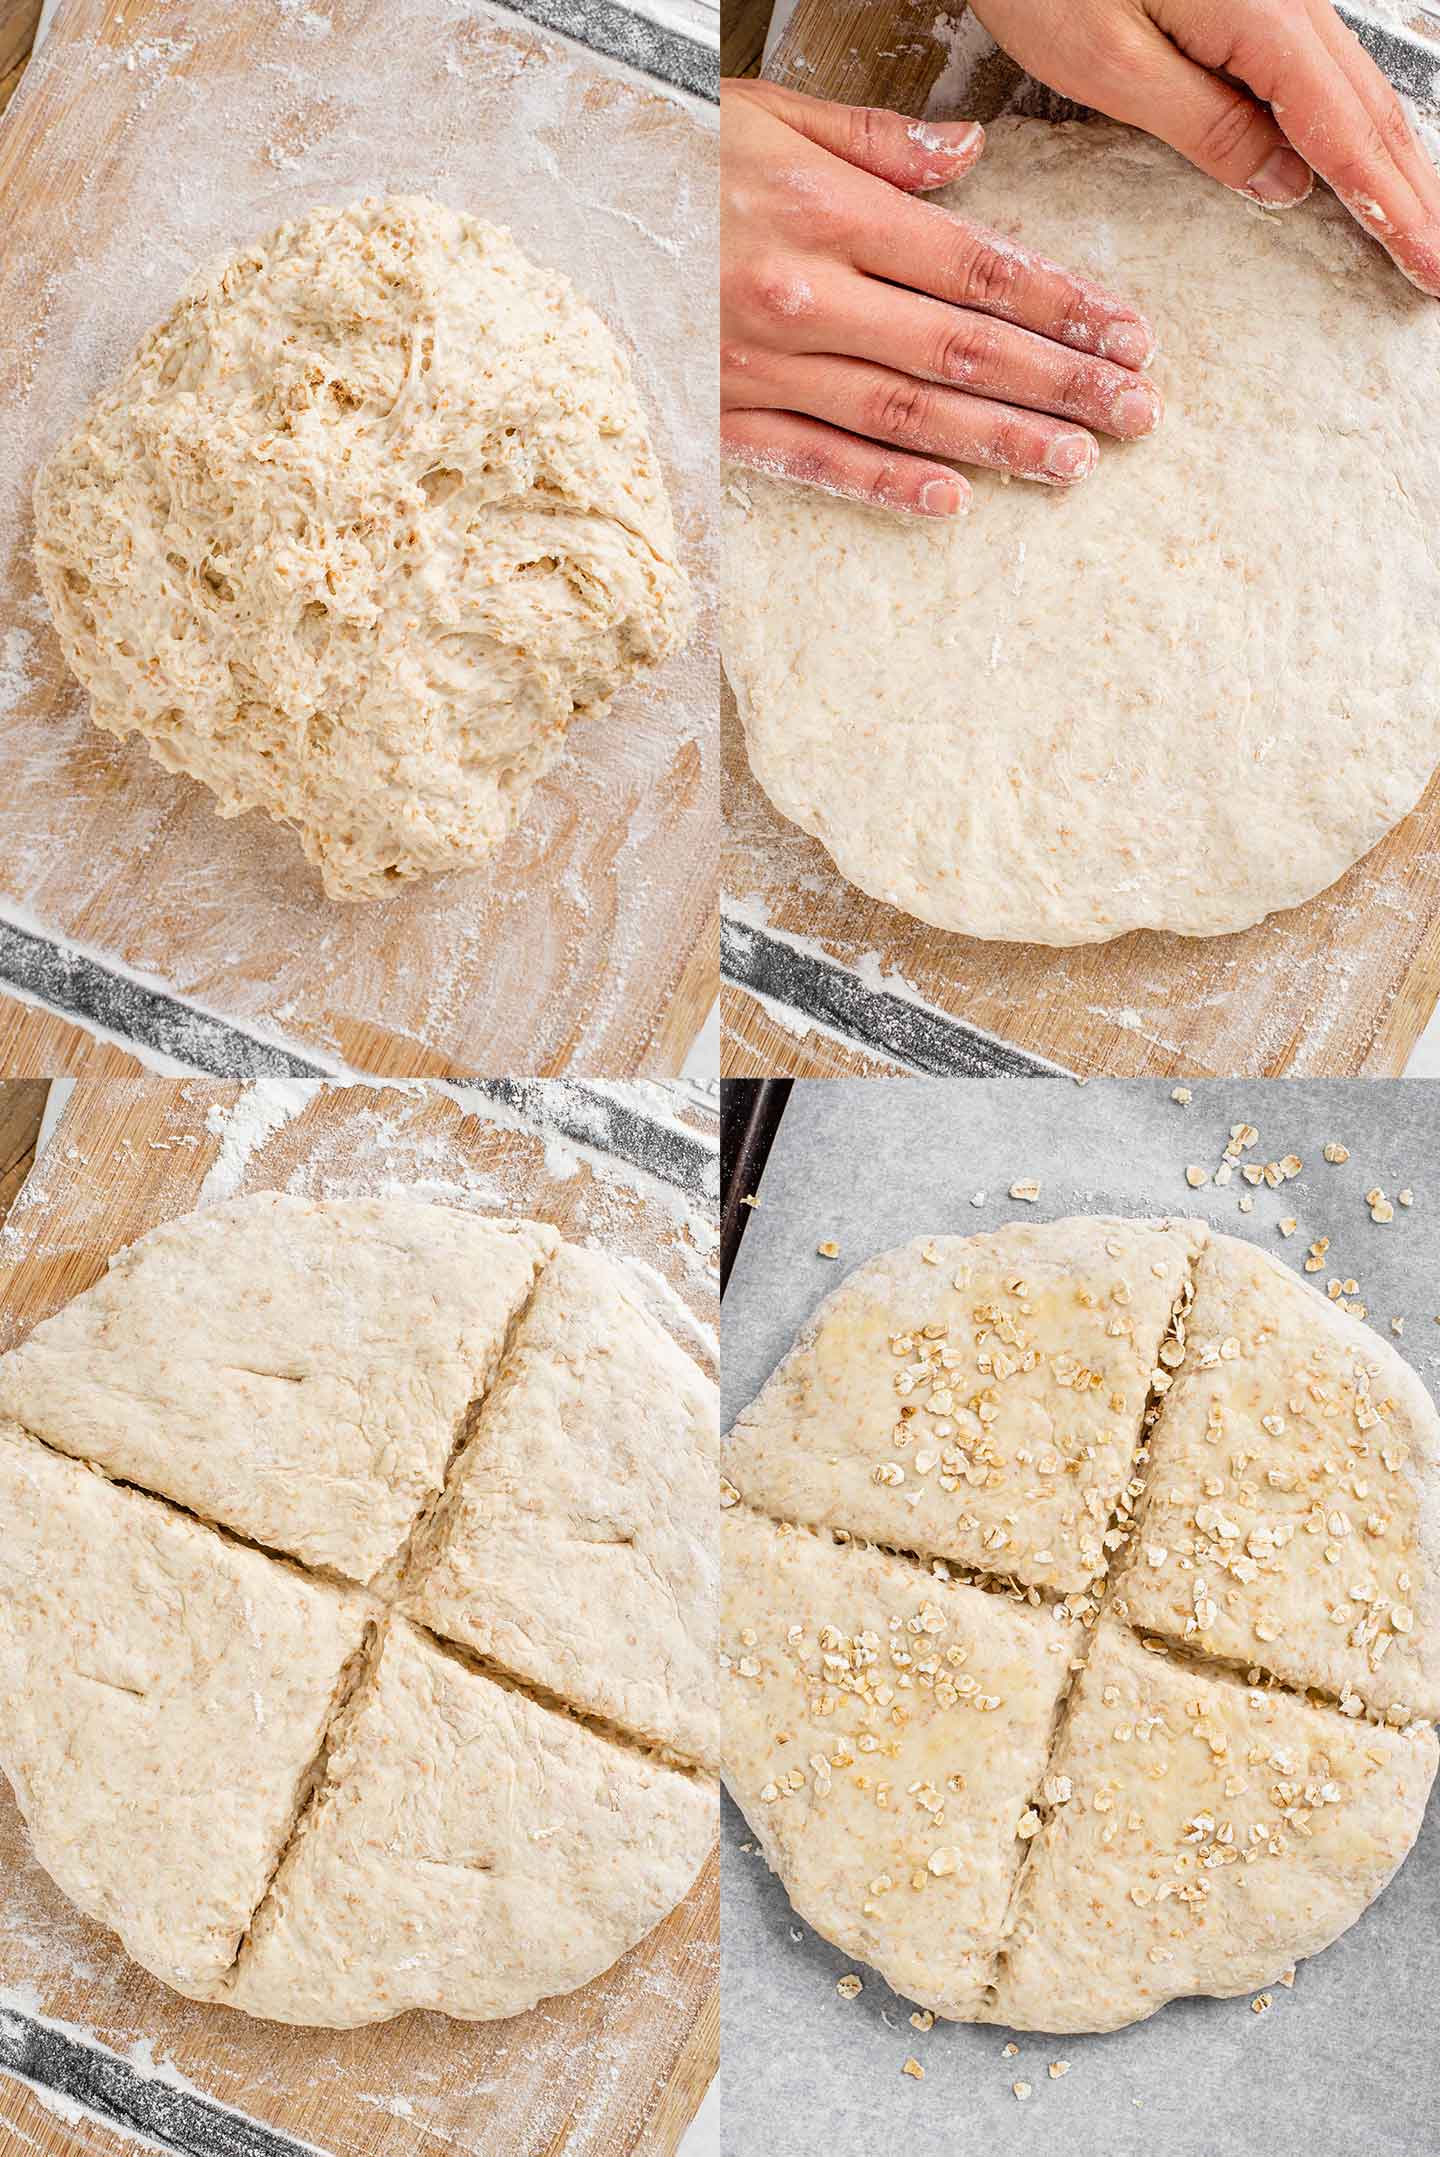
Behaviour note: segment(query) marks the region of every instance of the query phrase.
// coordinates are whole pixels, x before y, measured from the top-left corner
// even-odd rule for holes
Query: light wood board
[[[67,0],[0,126],[0,785],[0,915],[160,983],[245,1031],[280,1039],[324,1068],[389,1075],[575,1071],[676,1072],[714,997],[713,920],[718,848],[714,548],[714,284],[717,132],[711,108],[535,29],[519,15],[440,0],[334,0],[310,10],[254,0],[198,9],[190,0]],[[529,253],[568,272],[633,352],[700,605],[691,646],[597,720],[577,724],[519,833],[483,868],[360,906],[328,902],[291,836],[259,815],[221,823],[205,791],[92,728],[45,617],[30,563],[29,488],[38,460],[195,269],[316,202],[426,190],[508,226]],[[0,18],[19,55],[24,13]]]
[[[1324,894],[1241,935],[1202,941],[1145,933],[1073,951],[980,942],[934,930],[862,894],[839,875],[821,845],[774,812],[749,772],[739,720],[726,690],[723,782],[727,826],[722,881],[744,918],[808,943],[842,964],[894,979],[938,1010],[1082,1075],[1396,1075],[1440,999],[1440,781],[1383,843]],[[814,95],[920,113],[947,60],[933,9],[914,0],[800,0],[766,76]],[[722,1071],[727,1075],[873,1073],[876,1064],[797,1024],[778,1026],[744,989],[726,987]],[[988,118],[1012,96],[1021,77],[1008,61],[996,59],[977,77],[974,116]]]
[[[420,2014],[349,2033],[295,2030],[179,1999],[131,1963],[108,1933],[78,1914],[33,1861],[9,1790],[0,1780],[0,1988],[6,2001],[84,2029],[121,2056],[166,2063],[207,2096],[337,2157],[672,2157],[718,2061],[718,1875],[712,1859],[678,1910],[594,1984],[507,2022],[469,2025]],[[713,1216],[659,1185],[546,1138],[475,1116],[438,1089],[321,1089],[303,1112],[273,1132],[227,1180],[239,1191],[290,1187],[316,1195],[405,1185],[489,1210],[530,1212],[654,1269],[703,1329],[714,1331]],[[112,1253],[150,1225],[192,1207],[222,1152],[209,1111],[233,1105],[242,1087],[156,1080],[80,1084],[0,1234],[0,1348],[94,1281]],[[0,2076],[0,2149],[79,2157],[133,2157],[134,2143],[87,2119],[61,2125],[20,2084]],[[676,1331],[691,1353],[702,1353],[683,1322]],[[675,1310],[658,1290],[659,1316]]]

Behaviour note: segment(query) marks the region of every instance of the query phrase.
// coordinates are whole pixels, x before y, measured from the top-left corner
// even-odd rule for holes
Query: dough
[[[225,817],[258,808],[293,827],[333,899],[375,898],[410,878],[477,864],[515,827],[534,784],[557,760],[572,716],[599,715],[631,676],[675,650],[688,628],[688,596],[665,490],[625,359],[609,332],[561,275],[530,263],[504,231],[421,197],[315,210],[199,276],[42,468],[36,484],[36,565],[68,661],[90,694],[94,721],[115,734],[139,733],[160,764],[204,781]]]
[[[713,1789],[466,1669],[397,1619],[370,1680],[335,1735],[324,1792],[283,1864],[238,1968],[229,1998],[252,2015],[293,2022],[359,2024],[438,2004],[458,2018],[489,2019],[512,2015],[594,1978],[666,1914],[688,1889],[715,1835]]]
[[[1387,1344],[1268,1256],[1193,1221],[1164,1224],[1071,1219],[978,1237],[915,1244],[864,1265],[825,1304],[725,1444],[722,1490],[722,1761],[727,1782],[801,1915],[936,2014],[1054,2031],[1116,2028],[1190,1992],[1230,1995],[1259,1987],[1336,1938],[1381,1890],[1416,1837],[1437,1763],[1440,1418],[1416,1377]],[[934,1379],[905,1392],[916,1342],[929,1343],[955,1398],[936,1410]],[[1164,1266],[1164,1310],[1142,1309],[1138,1290]],[[1076,1377],[1090,1324],[1102,1344],[1089,1381]],[[1104,1400],[1115,1427],[1099,1444],[1090,1418]],[[1137,1389],[1123,1368],[1142,1349],[1152,1359]]]
[[[439,1512],[415,1554],[424,1581],[409,1608],[423,1623],[595,1714],[717,1767],[713,1623],[718,1584],[711,1535],[716,1417],[713,1392],[668,1334],[627,1298],[611,1265],[589,1252],[566,1246],[545,1273]]]
[[[546,1224],[484,1219],[450,1209],[391,1199],[315,1203],[268,1192],[171,1220],[116,1255],[106,1276],[0,1360],[0,1412],[57,1447],[225,1524],[256,1542],[367,1583],[397,1556],[421,1508],[437,1497],[471,1403],[494,1378],[509,1327],[560,1239]]]
[[[1440,370],[1440,309],[1409,286],[1324,189],[1297,210],[1268,214],[1202,176],[1154,140],[1113,125],[997,121],[980,167],[939,201],[1119,290],[1146,310],[1162,342],[1153,373],[1168,407],[1158,434],[1132,446],[1104,442],[1098,472],[1069,492],[972,471],[972,512],[951,526],[901,518],[737,470],[727,488],[725,653],[756,777],[778,810],[821,840],[853,884],[925,921],[974,936],[1069,946],[1154,927],[1196,936],[1231,933],[1316,894],[1367,851],[1416,803],[1440,757],[1440,444],[1420,390]]]
[[[367,1614],[364,1605],[231,1543],[147,1496],[125,1490],[0,1422],[0,1698],[4,1699],[3,1759],[40,1862],[78,1906],[118,1933],[131,1956],[178,1990],[195,1993],[219,1982],[234,1961],[320,1744],[348,1658],[358,1651]]]
[[[986,1236],[923,1238],[856,1269],[823,1303],[765,1389],[737,1420],[725,1442],[725,1469],[748,1501],[777,1518],[843,1529],[895,1547],[922,1548],[947,1560],[1061,1590],[1081,1589],[1103,1566],[1102,1538],[1129,1478],[1141,1411],[1203,1224],[1086,1219],[1057,1236],[1053,1224],[1017,1225]]]
[[[117,1931],[131,1956],[178,1990],[280,2019],[349,2027],[418,2006],[474,2018],[509,2015],[594,1976],[635,1943],[683,1894],[702,1863],[715,1827],[713,1491],[715,1391],[625,1291],[617,1268],[538,1223],[495,1221],[397,1199],[310,1204],[271,1193],[168,1223],[120,1256],[105,1279],[0,1362],[0,1753],[42,1862],[82,1909]],[[486,1479],[505,1476],[514,1552],[486,1515]],[[592,1555],[585,1536],[614,1530],[635,1538]]]

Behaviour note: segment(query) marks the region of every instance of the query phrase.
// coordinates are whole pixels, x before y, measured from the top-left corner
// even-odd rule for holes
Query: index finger
[[[1289,140],[1363,227],[1379,241],[1409,280],[1429,295],[1440,297],[1440,177],[1416,140],[1397,94],[1326,0],[1310,0],[1315,43],[1285,57],[1283,69],[1264,90],[1258,82],[1249,85],[1265,96]]]
[[[1135,370],[1143,369],[1155,355],[1156,339],[1149,323],[1132,305],[1005,236],[958,218],[936,205],[909,198],[898,204],[888,192],[878,213],[857,226],[850,256],[854,266],[881,280],[1012,322],[1071,348]]]

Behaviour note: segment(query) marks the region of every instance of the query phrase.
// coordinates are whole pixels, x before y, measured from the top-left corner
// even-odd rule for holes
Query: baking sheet
[[[1018,2032],[1008,2060],[1004,2028],[939,2023],[923,2036],[908,2023],[911,2004],[800,1923],[728,1799],[722,1829],[722,2147],[728,2157],[820,2151],[827,2157],[976,2152],[1032,2157],[1094,2149],[1110,2157],[1301,2157],[1417,2157],[1440,2150],[1440,1785],[1415,1848],[1390,1887],[1356,1927],[1253,2013],[1248,1999],[1179,2001],[1125,2032],[1065,2039]],[[1326,1271],[1354,1277],[1377,1331],[1403,1320],[1398,1347],[1434,1392],[1440,1383],[1440,1089],[1422,1082],[1195,1082],[1188,1107],[1172,1101],[1170,1081],[900,1081],[799,1082],[794,1086],[722,1307],[723,1400],[727,1423],[752,1398],[820,1297],[863,1260],[918,1233],[965,1233],[1074,1212],[1192,1213],[1299,1266],[1312,1239],[1329,1235]],[[1300,1154],[1305,1171],[1279,1189],[1186,1187],[1186,1165],[1217,1166],[1232,1125],[1244,1121],[1260,1130],[1248,1161]],[[1374,1185],[1415,1195],[1388,1226],[1372,1225],[1363,1194]],[[834,1982],[853,1967],[866,1979],[858,2000],[840,2000]],[[1010,1201],[1012,1181],[1039,1178],[1038,1204]],[[1351,1149],[1347,1164],[1324,1164],[1320,1148],[1333,1139]],[[840,1243],[838,1263],[815,1255],[822,1238]],[[901,2074],[909,2055],[926,2069],[923,2083]],[[1298,1232],[1283,1240],[1275,1223],[1293,1214]],[[1047,2065],[1061,2058],[1070,2072],[1051,2081]],[[1011,2086],[1023,2079],[1034,2093],[1022,2103]]]

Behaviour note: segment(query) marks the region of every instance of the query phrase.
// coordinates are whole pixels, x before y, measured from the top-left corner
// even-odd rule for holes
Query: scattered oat
[[[902,2071],[906,2075],[918,2080],[924,2080],[925,2070],[917,2060],[912,2056],[905,2060]]]
[[[1190,1088],[1177,1085],[1172,1091],[1170,1098],[1176,1103],[1183,1106],[1189,1105],[1192,1099],[1192,1092]]]
[[[983,1206],[986,1200],[986,1193],[983,1191],[978,1191],[972,1194],[970,1201],[972,1206],[977,1208]]]
[[[840,1997],[851,2001],[863,1991],[863,1982],[857,1973],[847,1973],[837,1981],[836,1990]]]
[[[1296,1232],[1298,1225],[1297,1219],[1292,1216],[1279,1220],[1278,1227],[1281,1236],[1288,1238]]]
[[[1336,1142],[1327,1142],[1322,1149],[1322,1156],[1325,1162],[1335,1165],[1342,1164],[1350,1158],[1348,1148]]]
[[[745,1194],[740,1201],[745,1206],[752,1209],[758,1209],[761,1204],[760,1198],[753,1194]]]
[[[1240,1197],[1239,1204],[1239,1211],[1246,1214],[1253,1212],[1254,1208],[1254,1200],[1249,1195]]]
[[[1010,1186],[1009,1196],[1014,1200],[1030,1203],[1035,1203],[1040,1197],[1041,1186],[1037,1179],[1027,1178],[1016,1181]]]
[[[1296,1973],[1295,1968],[1292,1966],[1280,1974],[1279,1983],[1289,1989],[1293,1989],[1295,1983]]]
[[[1390,1331],[1397,1337],[1403,1336],[1404,1326],[1404,1317],[1391,1317],[1390,1324]]]
[[[912,2026],[922,2033],[927,2033],[933,2028],[935,2019],[933,2012],[926,2010],[918,2010],[911,2013],[909,2019]]]
[[[1032,2086],[1028,2081],[1018,2080],[1012,2085],[1013,2093],[1017,2100],[1024,2102],[1032,2095]]]
[[[1193,1164],[1186,1168],[1185,1175],[1187,1184],[1192,1188],[1198,1189],[1210,1181],[1210,1173],[1201,1166]]]
[[[1398,1193],[1398,1202],[1401,1206],[1410,1207],[1413,1203],[1413,1191],[1407,1187]]]
[[[1018,2045],[1012,2041],[1007,2043],[1003,2049],[1002,2056],[1008,2058],[1016,2056],[1019,2050]]]
[[[1271,2007],[1273,1997],[1270,1993],[1261,1992],[1250,2002],[1252,2014],[1261,2015]]]
[[[820,1242],[817,1246],[817,1255],[828,1260],[836,1260],[840,1254],[840,1248],[837,1242],[830,1240]]]
[[[1047,2071],[1050,2079],[1058,2079],[1069,2072],[1070,2064],[1067,2060],[1061,2059],[1049,2063]]]

